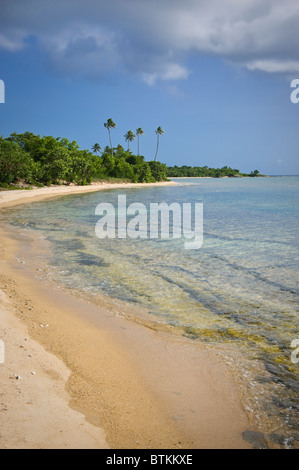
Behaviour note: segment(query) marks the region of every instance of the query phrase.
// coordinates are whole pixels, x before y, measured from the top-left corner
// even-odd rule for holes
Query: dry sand
[[[143,187],[156,186],[175,185],[176,183],[172,181],[166,181],[168,182],[146,183],[107,183],[103,182],[99,183],[93,183],[89,185],[80,186],[72,184],[67,186],[63,185],[53,185],[49,187],[45,187],[33,189],[25,189],[4,191],[0,191],[0,209],[30,202],[39,201],[68,194],[75,194],[89,192],[93,192],[102,190]]]
[[[243,408],[237,386],[230,371],[215,352],[186,339],[173,336],[167,331],[156,331],[152,325],[145,326],[128,320],[123,313],[128,306],[120,306],[119,312],[115,305],[105,298],[97,305],[49,283],[40,273],[48,268],[40,263],[48,246],[33,234],[15,233],[13,227],[1,227],[0,262],[1,271],[0,324],[0,337],[5,347],[5,361],[0,364],[0,448],[39,448],[158,449],[251,448],[243,439],[241,434],[250,427],[249,419]],[[0,191],[0,208],[75,192],[107,189],[106,184],[84,187],[66,187],[45,188],[29,191]],[[114,188],[128,187],[124,185],[108,185]]]

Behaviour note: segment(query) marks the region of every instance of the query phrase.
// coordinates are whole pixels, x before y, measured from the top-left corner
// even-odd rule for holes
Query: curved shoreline
[[[8,190],[0,191],[0,210],[4,208],[11,207],[21,204],[44,200],[49,198],[58,197],[70,194],[79,194],[89,192],[93,192],[112,189],[123,189],[141,187],[175,185],[176,183],[172,181],[162,181],[164,182],[148,183],[93,183],[89,185],[80,186],[78,185],[68,185],[64,186],[60,185],[55,185],[48,187],[29,189]]]
[[[112,304],[103,300],[101,305],[95,306],[60,289],[54,288],[36,276],[36,270],[45,268],[35,263],[44,258],[44,245],[37,238],[19,235],[7,227],[1,231],[2,249],[2,282],[6,296],[10,296],[10,315],[14,315],[26,325],[30,338],[59,359],[69,369],[69,376],[65,381],[68,395],[65,399],[65,410],[69,410],[69,406],[86,419],[92,427],[87,430],[82,429],[82,442],[86,442],[86,436],[95,433],[89,441],[90,448],[94,446],[97,435],[98,448],[217,448],[248,448],[252,447],[242,439],[242,432],[248,429],[250,424],[241,404],[236,385],[229,371],[213,352],[195,345],[191,341],[172,338],[165,333],[158,332],[115,315]],[[80,193],[82,188],[57,188],[41,188],[49,191],[32,190],[30,196],[23,196],[26,190],[16,196],[7,198],[0,191],[0,208],[62,195]],[[7,427],[11,429],[20,425],[13,401],[5,415],[10,417]],[[32,417],[37,427],[41,418],[38,407],[33,416],[25,416],[25,421]],[[20,261],[24,252],[32,254],[30,266]],[[107,185],[100,185],[100,189],[121,189],[129,185]],[[104,428],[106,438],[98,438],[99,428]],[[81,192],[99,190],[94,184]],[[47,432],[53,436],[52,421]],[[52,447],[57,447],[57,440],[52,440]],[[39,327],[46,324],[50,325],[46,328]],[[6,446],[11,446],[12,442],[6,442]],[[7,380],[4,376],[4,389]],[[0,325],[5,328],[5,322]],[[51,438],[48,444],[51,448]]]

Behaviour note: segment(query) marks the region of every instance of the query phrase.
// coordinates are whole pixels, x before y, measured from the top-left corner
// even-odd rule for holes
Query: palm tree
[[[144,130],[143,132],[142,127],[141,129],[140,127],[136,129],[136,134],[138,137],[138,157],[139,155],[139,136],[144,134]]]
[[[101,151],[101,146],[97,143],[95,143],[92,148],[93,152],[96,152],[94,153],[98,154],[96,153]]]
[[[111,138],[110,129],[112,128],[116,128],[116,125],[110,117],[105,124],[104,122],[104,127],[106,127],[108,129],[110,144],[112,155],[113,157],[113,150]]]
[[[159,136],[164,134],[164,130],[159,126],[155,132],[156,132],[157,136],[157,145],[155,157],[154,161],[155,160],[156,162],[157,152],[158,154],[159,140]]]
[[[131,141],[135,140],[135,134],[131,131],[133,130],[129,130],[124,136],[126,141],[128,142],[128,151],[129,149],[129,145]]]

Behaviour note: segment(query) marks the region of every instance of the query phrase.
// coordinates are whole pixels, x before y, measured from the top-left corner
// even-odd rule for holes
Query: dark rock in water
[[[295,433],[294,433],[290,436],[284,436],[279,434],[273,433],[269,435],[268,436],[269,440],[274,443],[279,445],[284,448],[293,449],[298,449],[298,445],[295,443],[299,442],[299,434]]]
[[[256,432],[251,430],[247,430],[243,432],[243,439],[252,444],[255,449],[269,449],[265,438],[263,434],[259,432]]]
[[[271,379],[275,382],[281,382],[282,380],[280,377],[280,368],[275,364],[271,364],[267,362],[265,362],[265,367],[268,372],[272,375]]]
[[[78,252],[76,257],[75,259],[76,263],[85,266],[90,266],[107,267],[110,265],[109,264],[105,262],[103,258],[98,257],[82,252]]]
[[[287,409],[293,409],[299,411],[299,404],[295,402],[295,400],[288,399],[280,400],[279,400],[274,397],[272,399],[276,406]]]
[[[80,259],[76,261],[79,264],[85,266],[98,266],[107,267],[110,265],[100,259]]]
[[[280,434],[273,433],[268,436],[271,442],[272,442],[279,445],[284,446],[286,441],[286,437]]]

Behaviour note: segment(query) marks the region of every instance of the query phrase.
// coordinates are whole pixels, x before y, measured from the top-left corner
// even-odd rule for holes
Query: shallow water
[[[267,416],[283,422],[274,438],[287,447],[298,444],[299,379],[299,364],[292,361],[292,341],[299,338],[298,303],[298,278],[299,177],[272,177],[268,178],[180,179],[177,186],[153,187],[122,190],[120,194],[126,195],[127,203],[142,202],[148,210],[152,202],[203,203],[204,219],[204,234],[202,248],[190,250],[184,248],[184,239],[117,238],[113,239],[98,239],[94,228],[100,216],[95,214],[96,204],[110,202],[117,208],[118,190],[70,196],[20,207],[7,212],[10,222],[29,230],[39,231],[52,245],[52,277],[71,289],[96,295],[103,293],[144,308],[157,323],[171,325],[181,333],[196,341],[237,346],[255,370],[257,364],[264,366],[267,374],[253,377],[263,396],[259,404]]]

